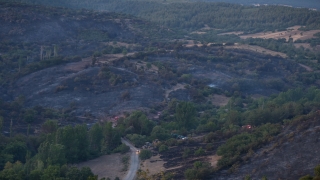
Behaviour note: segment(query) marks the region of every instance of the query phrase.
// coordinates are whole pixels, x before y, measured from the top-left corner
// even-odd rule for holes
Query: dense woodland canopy
[[[280,6],[267,6],[255,7],[224,3],[204,3],[200,2],[180,3],[174,3],[166,4],[159,2],[137,1],[103,1],[99,0],[95,1],[90,1],[68,0],[66,1],[21,1],[24,2],[29,2],[76,8],[88,8],[103,11],[108,11],[117,12],[134,15],[171,28],[182,28],[188,30],[193,30],[201,28],[207,25],[212,28],[223,29],[224,31],[239,30],[249,32],[256,32],[282,29],[296,25],[306,25],[308,29],[314,29],[319,28],[319,19],[320,13],[317,11],[312,11],[308,9],[298,9]]]

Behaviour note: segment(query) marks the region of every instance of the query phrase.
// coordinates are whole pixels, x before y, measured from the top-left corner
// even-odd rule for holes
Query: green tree
[[[129,117],[125,119],[125,123],[126,127],[131,127],[133,128],[133,132],[131,133],[134,133],[142,135],[150,135],[152,129],[154,125],[147,117],[143,112],[139,111],[134,111]]]
[[[102,126],[97,123],[90,128],[90,129],[88,133],[89,139],[89,150],[91,154],[95,156],[95,155],[99,155],[101,151],[101,143],[103,139],[103,131]]]
[[[209,178],[211,172],[211,168],[209,164],[209,163],[202,162],[200,161],[196,161],[192,169],[187,169],[185,173],[185,175],[186,179],[190,180],[199,179],[199,180],[204,179],[208,179],[208,176]]]
[[[176,110],[175,117],[177,121],[181,128],[185,128],[190,129],[194,127],[195,127],[195,119],[196,111],[194,107],[193,103],[189,102],[181,102],[176,106]]]
[[[168,149],[169,148],[165,145],[161,145],[159,148],[159,152],[161,153],[167,151]]]
[[[42,132],[47,134],[48,133],[52,133],[56,132],[56,131],[58,128],[58,124],[56,120],[47,120],[46,122],[42,124],[41,128]]]
[[[184,159],[188,158],[191,152],[192,151],[188,148],[185,148],[183,152],[182,157]]]
[[[4,154],[11,154],[13,157],[13,162],[19,161],[24,163],[25,161],[25,157],[27,153],[27,146],[25,142],[17,141],[13,141],[6,145],[4,150],[3,151]]]
[[[65,153],[66,151],[64,146],[60,144],[57,144],[51,143],[48,141],[46,141],[42,143],[38,149],[38,157],[39,157],[41,161],[45,163],[45,166],[54,165],[61,165],[65,164],[67,160],[66,161]]]
[[[67,158],[68,162],[72,163],[86,160],[88,156],[88,147],[89,145],[88,140],[87,129],[86,125],[76,125],[76,127],[68,126],[62,127],[64,128],[59,128],[56,133],[55,138],[56,143],[59,144],[63,145],[65,149],[65,157]]]
[[[314,172],[315,176],[320,176],[320,165],[319,165],[315,167]]]
[[[42,177],[43,173],[41,170],[37,169],[33,170],[30,172],[29,178],[33,180],[41,180],[41,175]]]
[[[197,156],[201,156],[205,154],[205,152],[202,148],[201,146],[199,149],[195,151],[194,155]]]
[[[54,165],[51,165],[47,167],[43,172],[42,177],[41,175],[41,180],[56,180],[59,176],[60,178],[60,167],[56,165],[52,166]]]
[[[0,132],[2,132],[3,124],[3,118],[4,117],[0,116]],[[0,133],[0,137],[2,134],[3,133]]]
[[[151,134],[151,138],[153,139],[157,139],[162,141],[166,140],[170,138],[170,134],[163,128],[160,126],[155,126],[152,130]]]
[[[23,164],[19,161],[18,161],[14,163],[7,162],[5,166],[3,171],[0,172],[0,179],[7,180],[23,180],[25,177],[24,169],[23,168]]]
[[[32,109],[28,109],[24,114],[24,118],[23,116],[25,122],[30,123],[31,123],[35,120],[36,116],[36,111]]]
[[[76,138],[78,142],[78,146],[75,148],[78,148],[78,154],[77,161],[83,161],[87,160],[88,156],[88,148],[89,144],[88,139],[88,135],[87,126],[85,125],[77,125],[75,128]]]
[[[80,171],[80,179],[78,180],[86,180],[90,177],[94,177],[94,175],[90,168],[88,167],[82,167]]]
[[[304,176],[298,179],[301,180],[313,180],[313,177],[309,175],[305,175],[307,176]]]
[[[146,141],[147,142],[148,141],[146,136],[144,135],[133,134],[129,134],[126,136],[136,147],[140,147],[144,145]]]
[[[76,167],[73,167],[69,168],[69,169],[66,174],[66,177],[71,180],[78,180],[82,179],[81,176],[80,170]]]
[[[121,143],[121,136],[120,132],[116,129],[112,128],[112,123],[108,122],[109,123],[104,124],[103,129],[103,138],[101,150],[102,153],[108,153],[112,151],[114,149],[118,147]]]
[[[145,160],[151,158],[152,154],[153,153],[149,150],[147,150],[143,149],[142,151],[141,149],[139,156],[141,160]]]
[[[48,161],[47,159],[48,163],[48,164],[53,165],[57,165],[55,164],[62,165],[66,163],[65,153],[65,149],[63,145],[59,144],[50,144],[49,154]]]

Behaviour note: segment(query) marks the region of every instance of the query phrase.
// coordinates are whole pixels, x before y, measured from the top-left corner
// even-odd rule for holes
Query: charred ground
[[[250,124],[257,126],[270,122],[276,124],[262,132],[262,139],[245,146],[244,150],[229,159],[223,157],[212,179],[242,178],[249,174],[254,178],[260,178],[265,175],[269,178],[279,178],[288,179],[310,173],[317,162],[311,151],[319,146],[317,137],[318,127],[317,121],[319,114],[314,113],[320,107],[317,101],[320,75],[318,66],[310,67],[315,61],[304,64],[296,59],[300,57],[292,55],[295,60],[264,54],[257,51],[238,48],[235,43],[201,43],[201,46],[187,46],[187,39],[181,39],[183,33],[179,34],[163,26],[159,26],[131,16],[112,13],[101,13],[85,10],[75,10],[1,2],[0,11],[0,23],[4,26],[0,30],[1,99],[0,104],[2,108],[0,112],[4,119],[4,130],[8,135],[12,121],[14,133],[21,132],[25,133],[36,130],[47,130],[40,125],[47,119],[59,120],[60,125],[84,123],[90,125],[98,121],[108,121],[117,114],[121,116],[118,129],[124,135],[131,133],[141,138],[142,134],[151,136],[152,127],[161,127],[166,137],[176,131],[192,138],[185,141],[166,139],[160,143],[169,146],[168,151],[159,153],[168,174],[174,174],[174,179],[184,179],[186,171],[200,165],[199,161],[203,162],[203,173],[211,172],[216,165],[205,163],[210,162],[209,157],[216,156],[220,146],[228,143],[227,139],[239,135],[255,134],[255,131],[246,131],[240,126]],[[195,104],[195,127],[177,127],[177,108],[180,101],[189,101]],[[295,98],[289,98],[282,101],[269,102],[280,93],[291,89],[300,88],[307,89],[312,86],[314,92],[296,102]],[[127,123],[136,117],[128,116],[134,110],[142,110],[152,121],[137,113],[132,113],[140,118],[137,122],[144,122],[149,125],[144,129],[133,123]],[[256,101],[252,98],[271,96],[271,100],[266,98]],[[305,167],[298,173],[298,161]],[[226,99],[224,103],[219,102],[217,97]],[[194,134],[204,137],[193,140]],[[285,158],[283,154],[289,154],[291,158]],[[300,98],[302,90],[298,89]],[[277,133],[271,133],[276,128]],[[289,93],[288,97],[295,96]],[[279,170],[287,172],[282,174]]]

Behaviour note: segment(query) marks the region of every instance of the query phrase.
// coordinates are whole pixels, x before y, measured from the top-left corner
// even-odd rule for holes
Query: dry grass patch
[[[130,56],[134,54],[133,52],[129,53],[128,53],[125,55],[121,53],[117,54],[106,54],[98,58],[97,57],[98,62],[103,64],[108,63],[119,60],[121,58],[125,56]],[[90,62],[92,58],[93,57],[91,57]]]
[[[137,69],[139,69],[143,68],[145,71],[155,73],[157,74],[159,69],[158,67],[152,64],[149,65],[151,65],[148,69],[147,64],[147,62],[139,62],[135,63]]]
[[[195,32],[191,32],[191,34],[206,34],[208,32],[198,31],[193,31]]]
[[[218,106],[223,106],[227,105],[230,99],[230,98],[223,95],[219,95],[215,94],[215,96],[214,94],[211,100],[212,104]]]
[[[122,155],[123,154],[116,153],[118,154],[106,155],[102,156],[98,158],[84,162],[77,164],[78,169],[79,168],[84,167],[90,167],[92,171],[95,175],[98,175],[99,179],[105,177],[105,178],[110,177],[108,178],[114,179],[118,176],[121,180],[125,177],[127,172],[122,171],[123,169],[124,164],[122,162],[122,158],[129,155],[130,157],[130,153]]]
[[[194,43],[196,42],[192,40],[187,40],[187,44],[184,45],[184,46],[189,48],[192,47],[197,46],[199,47],[204,46],[200,43],[196,43],[198,42]]]
[[[158,156],[153,156],[149,159],[142,162],[142,164],[141,168],[143,171],[147,171],[148,170],[150,174],[150,175],[154,175],[159,173],[163,171],[165,171],[164,165],[164,161],[160,158],[160,155],[156,155]]]
[[[264,54],[275,56],[279,56],[283,58],[287,58],[287,55],[284,53],[274,51],[263,48],[259,46],[249,45],[236,45],[234,46],[228,46],[225,48],[230,49],[241,49],[248,50]]]
[[[236,35],[240,35],[244,33],[243,31],[233,31],[235,32],[231,32],[221,33],[217,35],[232,35],[232,34]]]
[[[86,57],[88,58],[83,58],[82,61],[69,63],[64,66],[63,68],[66,70],[75,71],[77,72],[82,70],[89,66],[90,66],[92,59],[92,57]]]
[[[254,94],[250,96],[252,97],[252,98],[256,100],[257,99],[263,98],[267,97],[259,94]]]
[[[180,83],[177,84],[170,89],[166,90],[165,93],[165,97],[168,98],[170,93],[179,89],[185,89],[185,85]]]
[[[216,168],[217,166],[218,161],[222,158],[222,156],[214,155],[212,156],[208,156],[209,162],[210,163],[212,167]]]
[[[134,44],[131,44],[123,42],[114,42],[116,43],[112,42],[107,42],[103,44],[108,45],[116,47],[124,47],[129,48],[130,46],[134,47],[138,45]]]
[[[300,63],[299,64],[300,66],[304,68],[309,72],[312,72],[314,70],[312,68],[306,65],[304,65]]]
[[[252,38],[273,39],[280,39],[284,38],[288,41],[290,37],[291,39],[292,37],[293,41],[300,40],[304,40],[314,38],[314,36],[313,35],[319,32],[320,32],[320,30],[315,30],[305,31],[297,30],[303,26],[292,26],[294,27],[287,28],[287,30],[286,31],[270,32],[272,31],[266,32],[257,33],[253,34],[242,35],[239,37],[243,39]]]

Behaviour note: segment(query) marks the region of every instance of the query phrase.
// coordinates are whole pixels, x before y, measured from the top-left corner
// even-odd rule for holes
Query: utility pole
[[[10,139],[12,136],[12,128],[13,122],[11,118],[10,129]]]
[[[43,59],[43,49],[44,51],[43,46],[41,46],[40,51],[40,61],[44,60]]]
[[[58,55],[58,50],[57,45],[54,45],[54,57],[57,57]]]

